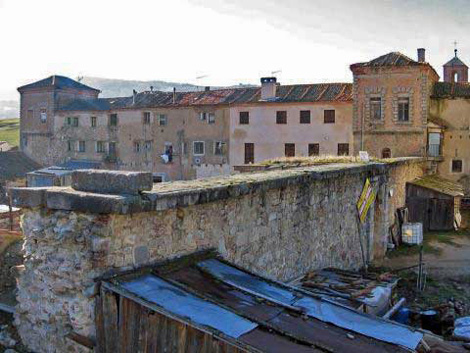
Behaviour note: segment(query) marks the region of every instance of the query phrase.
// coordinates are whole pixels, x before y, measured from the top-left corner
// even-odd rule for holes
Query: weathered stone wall
[[[78,190],[91,189],[76,184],[76,190],[65,188],[14,190],[14,199],[19,206],[28,207],[23,216],[23,227],[25,238],[25,270],[19,281],[16,323],[23,339],[35,352],[79,352],[85,350],[63,336],[72,331],[94,338],[94,306],[95,280],[101,275],[136,267],[204,249],[215,248],[229,261],[258,273],[282,280],[290,279],[313,269],[329,266],[344,268],[359,268],[362,264],[360,246],[358,240],[356,203],[366,178],[370,177],[381,195],[371,213],[367,225],[371,258],[375,254],[383,254],[383,242],[374,240],[384,238],[389,226],[388,210],[390,204],[399,204],[388,197],[389,182],[397,187],[404,187],[405,180],[393,181],[394,177],[415,177],[419,172],[418,161],[389,164],[334,165],[259,173],[241,174],[230,177],[198,181],[169,183],[156,185],[153,190],[135,195],[114,195],[94,194]]]

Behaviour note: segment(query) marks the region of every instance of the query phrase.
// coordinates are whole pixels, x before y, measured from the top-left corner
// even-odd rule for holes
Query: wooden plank
[[[96,350],[98,353],[102,352],[106,352],[105,335],[104,323],[103,318],[103,309],[102,300],[104,292],[101,288],[100,295],[95,296],[95,314],[96,334],[97,338],[96,345]]]
[[[117,297],[114,293],[104,290],[102,292],[103,327],[104,333],[104,338],[105,350],[102,352],[109,353],[114,353],[118,352],[118,318]]]

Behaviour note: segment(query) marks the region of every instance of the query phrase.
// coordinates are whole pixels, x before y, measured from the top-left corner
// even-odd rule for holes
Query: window
[[[214,146],[214,155],[224,155],[225,153],[225,149],[226,143],[224,142],[219,141],[215,141]]]
[[[295,157],[295,144],[291,143],[286,143],[285,146],[285,156],[288,157]]]
[[[398,100],[398,120],[404,122],[405,122],[409,121],[409,98],[407,97],[400,97]]]
[[[249,112],[240,112],[239,115],[239,124],[249,124]]]
[[[193,155],[204,155],[205,153],[205,143],[202,141],[194,141],[193,144]]]
[[[68,126],[77,127],[79,126],[79,118],[77,117],[67,117],[67,124]]]
[[[105,145],[104,141],[97,141],[96,144],[96,152],[99,153],[105,153]]]
[[[32,110],[28,110],[27,113],[27,118],[29,119],[33,119],[34,113],[34,111]]]
[[[254,163],[254,143],[245,143],[244,160],[245,164],[250,164]]]
[[[144,150],[147,151],[151,151],[152,149],[152,140],[148,140],[144,142]]]
[[[181,147],[182,151],[183,156],[184,155],[187,155],[188,153],[188,144],[185,142],[183,142]]]
[[[391,158],[391,152],[390,148],[384,148],[382,151],[382,158],[386,159],[387,158]]]
[[[78,146],[78,152],[84,153],[86,150],[86,145],[85,141],[79,141]]]
[[[41,109],[40,112],[40,119],[42,123],[46,123],[47,119],[47,110],[45,109]]]
[[[93,126],[93,128],[97,126],[97,117],[93,116],[91,117],[90,118],[90,122],[92,128]]]
[[[455,173],[461,173],[463,169],[463,165],[462,160],[452,160],[452,166],[451,164],[452,172]]]
[[[67,148],[68,152],[73,152],[74,150],[74,143],[75,145],[74,141],[70,140],[68,141],[67,142]]]
[[[108,150],[110,155],[115,155],[117,150],[116,147],[116,142],[109,142],[108,145]]]
[[[149,112],[144,112],[143,115],[143,124],[145,125],[149,125],[151,122],[151,113]]]
[[[381,120],[382,118],[382,99],[379,97],[373,97],[371,98],[370,99],[370,113],[371,119],[376,120]]]
[[[277,111],[276,114],[276,124],[287,124],[287,112],[285,111]]]
[[[318,156],[319,154],[319,150],[320,148],[319,143],[312,143],[308,145],[308,155],[311,156]]]
[[[347,143],[339,143],[338,146],[338,155],[341,156],[348,156],[349,154],[349,144]]]
[[[202,121],[206,121],[207,119],[207,113],[205,112],[200,112],[199,115],[199,119]]]
[[[117,126],[118,124],[118,115],[115,113],[109,115],[109,126]]]
[[[209,113],[208,116],[208,123],[210,124],[214,124],[215,122],[215,113]]]
[[[141,151],[141,143],[138,141],[134,141],[133,148],[135,153],[140,153]]]
[[[324,123],[327,124],[334,124],[335,122],[335,110],[324,110]]]
[[[301,111],[300,112],[300,124],[310,124],[311,120],[311,114],[310,110],[303,110]]]
[[[159,114],[158,118],[159,126],[166,126],[168,122],[167,117],[167,115],[163,114]]]

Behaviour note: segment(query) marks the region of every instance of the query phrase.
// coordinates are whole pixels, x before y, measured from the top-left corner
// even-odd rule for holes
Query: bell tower
[[[454,50],[454,57],[449,61],[443,65],[444,79],[445,82],[468,82],[468,66],[459,59],[457,53],[458,51],[456,47]]]

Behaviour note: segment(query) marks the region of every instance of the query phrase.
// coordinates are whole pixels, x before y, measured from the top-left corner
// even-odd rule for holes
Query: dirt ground
[[[405,297],[407,301],[405,306],[417,312],[432,309],[452,318],[470,316],[470,231],[465,231],[430,233],[424,235],[423,250],[423,262],[425,263],[426,283],[424,290],[420,292],[416,289],[417,275],[417,268],[395,272],[402,278],[397,287],[398,297]],[[390,251],[385,259],[376,263],[382,270],[389,270],[396,271],[419,263],[419,247],[403,245],[397,249]],[[444,335],[448,335],[452,332],[443,332]]]

